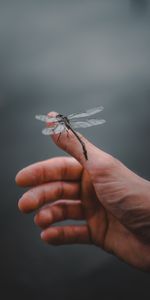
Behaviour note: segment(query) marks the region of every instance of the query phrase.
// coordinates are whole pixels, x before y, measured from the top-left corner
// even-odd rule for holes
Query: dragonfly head
[[[61,114],[57,114],[56,117],[58,120],[59,121],[61,121],[63,119],[63,115]]]
[[[64,116],[61,114],[57,114],[56,117],[59,117],[57,118],[62,117]]]

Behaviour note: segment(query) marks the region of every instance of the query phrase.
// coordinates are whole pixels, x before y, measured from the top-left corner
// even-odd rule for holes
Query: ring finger
[[[35,224],[42,228],[45,228],[54,223],[70,219],[77,220],[83,220],[84,218],[84,213],[82,204],[80,200],[72,201],[74,200],[60,200],[52,204],[50,204],[40,210],[35,216],[34,220]]]

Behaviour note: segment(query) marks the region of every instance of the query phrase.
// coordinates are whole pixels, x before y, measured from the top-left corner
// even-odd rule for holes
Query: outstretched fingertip
[[[18,172],[15,177],[15,183],[18,185],[22,185],[24,181],[23,171],[22,170]]]

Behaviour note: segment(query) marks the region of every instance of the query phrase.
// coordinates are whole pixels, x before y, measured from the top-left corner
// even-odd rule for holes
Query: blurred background
[[[0,255],[1,263],[0,271],[1,275],[0,288],[2,299],[66,299],[150,299],[150,279],[149,275],[130,267],[112,256],[93,246],[66,246],[54,247],[45,245],[39,238],[40,230],[33,224],[33,215],[23,215],[18,211],[17,204],[19,198],[24,191],[16,186],[14,179],[18,170],[29,164],[52,157],[65,154],[53,144],[51,140],[41,134],[42,124],[35,119],[35,114],[44,114],[52,110],[65,114],[81,111],[100,105],[104,106],[104,110],[99,117],[105,118],[107,122],[102,126],[95,127],[80,131],[94,144],[121,160],[131,169],[145,178],[150,179],[150,53],[150,0],[94,0],[90,1],[56,0],[39,0],[14,1],[0,0],[0,134],[1,138],[0,149],[1,173],[0,177],[1,201],[0,207],[1,239]]]

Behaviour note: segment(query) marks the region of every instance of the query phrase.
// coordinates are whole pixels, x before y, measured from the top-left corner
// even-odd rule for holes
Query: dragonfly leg
[[[83,153],[85,157],[86,160],[88,160],[87,152],[85,144],[81,139],[82,150],[83,148]]]
[[[61,132],[60,132],[58,137],[57,142],[59,141],[61,134]]]
[[[69,137],[69,130],[70,129],[66,128],[67,133],[67,137]]]
[[[79,138],[78,136],[78,139],[80,143],[82,146],[84,156],[87,161],[88,159],[88,157],[86,147],[84,142],[83,142],[81,137]]]

